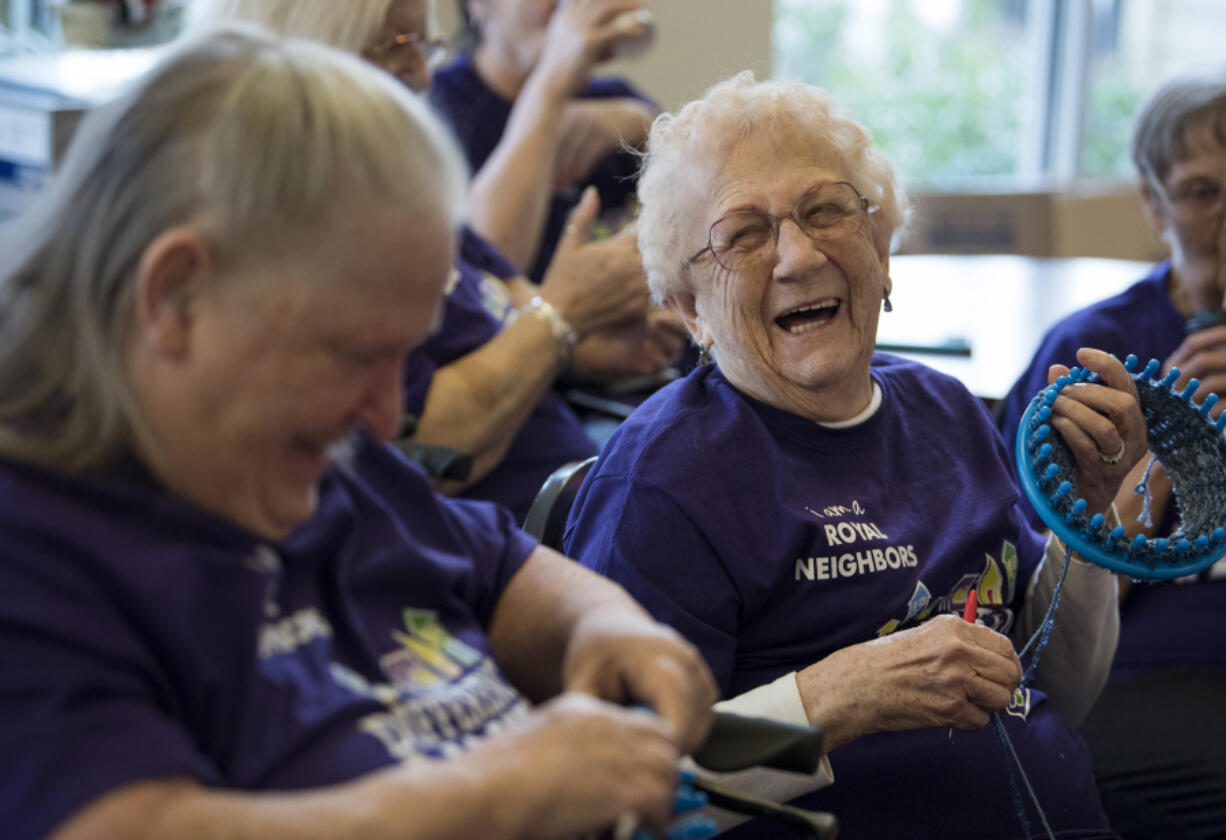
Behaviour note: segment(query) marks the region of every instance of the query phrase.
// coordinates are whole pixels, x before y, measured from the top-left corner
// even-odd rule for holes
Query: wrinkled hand
[[[668,310],[652,309],[645,320],[594,333],[578,346],[572,365],[572,371],[583,378],[598,382],[612,382],[622,379],[653,374],[666,368],[677,360],[686,340],[685,326],[676,314]]]
[[[608,155],[621,149],[623,145],[638,146],[644,141],[654,113],[644,103],[634,99],[592,99],[569,102],[565,107],[555,164],[555,187],[563,191],[587,180],[597,165]]]
[[[626,709],[579,693],[566,693],[535,709],[527,719],[492,737],[474,750],[473,757],[491,778],[488,782],[505,792],[501,805],[520,829],[513,836],[545,839],[561,838],[610,826],[623,814],[637,814],[649,828],[660,830],[670,821],[672,798],[678,782],[680,754],[669,722],[645,710]]]
[[[798,686],[810,720],[822,727],[828,750],[872,732],[913,730],[934,725],[976,730],[986,725],[992,713],[1007,706],[1024,673],[1010,640],[997,632],[948,614],[931,619],[920,626],[842,649],[798,673]]]
[[[711,725],[714,704],[718,696],[713,677],[698,651],[671,628],[625,610],[595,610],[585,615],[575,629],[563,663],[563,685],[566,690],[584,692],[614,703],[642,703],[651,707],[658,715],[671,723],[679,746],[688,753],[701,744]]]
[[[644,8],[642,0],[568,0],[560,4],[550,20],[542,53],[536,69],[555,81],[568,96],[577,93],[586,81],[593,66],[611,58],[617,42],[622,39],[639,37],[647,31],[647,25],[621,16]]]
[[[1146,427],[1135,385],[1120,361],[1100,350],[1081,348],[1077,354],[1078,363],[1102,377],[1103,384],[1074,384],[1064,388],[1052,407],[1051,425],[1062,437],[1073,453],[1078,467],[1077,488],[1091,512],[1103,512],[1110,506],[1127,474],[1147,451]],[[1068,368],[1054,364],[1049,370],[1049,383],[1068,373]],[[1123,446],[1123,454],[1115,464],[1106,463],[1102,456],[1118,454]]]
[[[1201,382],[1195,394],[1195,399],[1200,403],[1211,393],[1216,393],[1223,399],[1216,404],[1209,414],[1216,420],[1226,405],[1226,326],[1218,326],[1188,335],[1163,366],[1163,374],[1173,368],[1178,368],[1182,374],[1175,384],[1176,390],[1182,390],[1193,377]]]
[[[556,307],[581,340],[596,331],[642,322],[646,319],[649,305],[649,292],[633,228],[628,228],[608,239],[597,242],[587,242],[587,232],[599,211],[599,198],[595,188],[588,188],[571,214],[540,288],[540,295]]]

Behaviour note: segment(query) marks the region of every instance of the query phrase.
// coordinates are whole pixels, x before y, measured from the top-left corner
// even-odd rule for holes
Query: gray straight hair
[[[315,41],[358,55],[376,39],[384,25],[393,0],[196,0],[192,8],[192,25],[199,28],[243,22],[264,27],[283,36]]]
[[[1141,107],[1134,122],[1131,144],[1131,155],[1138,172],[1161,187],[1173,164],[1191,155],[1190,142],[1193,134],[1200,130],[1207,130],[1219,147],[1226,148],[1226,69],[1209,73],[1179,76],[1168,81],[1156,90]]]
[[[141,255],[159,234],[176,226],[193,225],[206,237],[219,264],[248,255],[276,254],[322,228],[357,200],[377,207],[380,200],[412,212],[444,216],[457,226],[463,217],[467,170],[445,127],[394,78],[351,56],[312,42],[279,40],[257,29],[229,28],[185,43],[119,99],[91,113],[83,122],[53,183],[29,211],[10,227],[0,263],[0,454],[71,472],[103,468],[128,455],[156,457],[157,446],[141,416],[129,380],[125,353],[134,319],[134,282]]]

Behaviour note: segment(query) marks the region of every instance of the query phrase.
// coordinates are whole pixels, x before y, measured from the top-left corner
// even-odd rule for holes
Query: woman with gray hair
[[[598,198],[592,192],[579,207],[540,287],[525,280],[500,252],[466,226],[462,227],[454,282],[449,284],[440,329],[413,355],[406,372],[405,410],[419,419],[412,440],[473,454],[473,468],[465,480],[444,482],[439,488],[450,494],[496,501],[510,508],[521,521],[544,480],[560,465],[594,455],[598,449],[575,412],[552,387],[563,376],[602,381],[658,372],[675,358],[683,342],[681,325],[670,315],[648,310],[648,291],[632,233],[599,242],[587,242],[587,231],[598,211]],[[316,40],[360,56],[388,72],[419,94],[429,85],[431,59],[438,51],[428,0],[205,0],[196,13],[198,26],[237,21],[259,25],[286,36]]]
[[[1205,838],[1226,836],[1226,718],[1226,640],[1219,627],[1226,610],[1226,561],[1192,578],[1174,583],[1141,584],[1121,575],[1121,632],[1109,683],[1081,730],[1092,747],[1102,799],[1114,826],[1127,838]],[[1226,72],[1178,76],[1161,85],[1142,106],[1135,119],[1131,147],[1143,209],[1156,234],[1169,245],[1172,254],[1126,291],[1072,314],[1048,330],[1030,364],[1006,399],[1001,428],[1011,435],[1037,382],[1044,381],[1050,365],[1084,343],[1115,353],[1164,360],[1163,373],[1175,366],[1182,374],[1175,387],[1182,390],[1192,378],[1201,382],[1195,398],[1202,402],[1208,393],[1226,393]],[[1143,459],[1116,502],[1129,533],[1161,538],[1178,529],[1180,515],[1170,481],[1159,462]]]
[[[1064,549],[1028,526],[1000,437],[983,405],[958,382],[921,365],[874,352],[878,317],[890,308],[889,245],[905,219],[905,198],[889,161],[821,89],[799,83],[756,82],[748,72],[713,87],[705,97],[655,121],[640,185],[640,242],[653,294],[681,314],[694,340],[714,361],[654,395],[616,432],[576,498],[564,542],[571,557],[625,585],[657,618],[674,626],[701,649],[732,708],[822,727],[835,781],[799,801],[838,814],[842,837],[1018,838],[1043,821],[1063,837],[1112,837],[1095,793],[1086,746],[1070,728],[1092,704],[1110,661],[1116,630],[1113,576],[1074,557],[1063,586],[1062,607],[1032,684],[1025,684],[1016,648],[1041,624],[1061,573]],[[1108,509],[1121,479],[1145,449],[1145,425],[1131,379],[1120,363],[1100,351],[1083,350],[1078,358],[1108,382],[1064,389],[1050,421],[1075,451],[1086,501],[1093,510]],[[996,716],[1038,798],[1016,811],[1008,762],[989,722]]]
[[[439,498],[417,467],[384,442],[399,430],[404,359],[436,321],[465,189],[463,165],[444,128],[400,85],[366,64],[323,47],[234,29],[182,46],[125,96],[86,118],[54,183],[0,252],[0,770],[0,809],[6,838],[472,838],[565,837],[637,813],[653,828],[666,823],[680,755],[703,737],[715,691],[697,653],[610,583],[532,542],[497,505]],[[660,716],[622,708],[632,700],[652,704]]]

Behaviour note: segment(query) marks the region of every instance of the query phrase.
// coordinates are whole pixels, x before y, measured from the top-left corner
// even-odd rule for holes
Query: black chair
[[[597,455],[581,461],[568,463],[554,471],[545,482],[532,503],[526,515],[522,529],[548,547],[561,551],[568,515],[583,481],[597,460]]]

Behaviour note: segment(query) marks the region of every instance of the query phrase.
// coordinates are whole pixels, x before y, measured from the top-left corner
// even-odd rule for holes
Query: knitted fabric
[[[1037,394],[1027,410],[1018,431],[1019,474],[1025,491],[1044,522],[1088,560],[1142,578],[1169,578],[1205,569],[1226,552],[1226,446],[1222,421],[1215,423],[1206,416],[1218,399],[1213,395],[1199,407],[1190,400],[1198,385],[1194,381],[1180,393],[1171,387],[1180,374],[1176,369],[1160,380],[1155,376],[1159,363],[1152,360],[1142,373],[1132,373],[1147,426],[1148,445],[1172,481],[1180,524],[1169,537],[1151,540],[1139,535],[1129,542],[1120,526],[1112,529],[1101,514],[1090,514],[1077,489],[1078,470],[1072,451],[1047,422],[1058,391],[1071,384],[1100,382],[1098,375],[1077,368]],[[1125,367],[1131,372],[1137,360],[1131,355]]]

